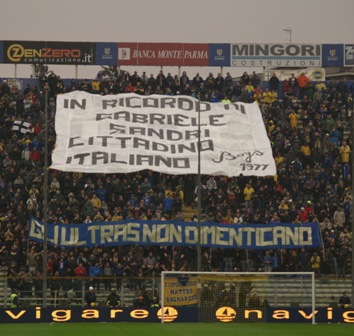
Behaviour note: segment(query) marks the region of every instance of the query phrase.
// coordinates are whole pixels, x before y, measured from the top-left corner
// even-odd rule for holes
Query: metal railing
[[[99,306],[106,306],[107,298],[112,288],[116,289],[117,293],[120,297],[120,307],[138,307],[149,306],[149,300],[155,296],[160,298],[161,288],[161,281],[160,274],[154,274],[153,276],[147,277],[130,277],[126,276],[120,277],[48,277],[48,286],[46,295],[47,307],[86,306],[85,296],[90,286],[94,286],[97,297],[97,302]],[[43,277],[27,276],[13,277],[0,276],[0,307],[6,308],[10,307],[10,296],[14,287],[18,290],[20,294],[21,307],[32,307],[43,306],[44,298],[42,287]],[[325,279],[321,278],[316,280],[316,305],[319,306],[337,305],[339,296],[346,290],[351,297],[351,278],[329,278]],[[296,301],[299,293],[290,291],[288,286],[280,287],[281,295],[288,297],[289,301]],[[266,297],[267,293],[266,288],[258,286],[257,292]],[[146,302],[139,302],[139,297],[142,292],[147,300]]]
[[[153,275],[149,277],[65,277],[48,277],[48,286],[46,295],[44,295],[42,288],[43,277],[39,277],[26,275],[21,277],[0,277],[0,307],[9,307],[12,290],[16,289],[19,293],[21,307],[42,306],[45,298],[47,306],[57,307],[70,306],[85,306],[85,296],[88,291],[90,286],[94,287],[96,293],[98,305],[102,306],[106,305],[107,298],[113,288],[115,289],[120,298],[120,306],[125,307],[134,306],[141,292],[147,297],[159,296],[160,286],[160,275]]]

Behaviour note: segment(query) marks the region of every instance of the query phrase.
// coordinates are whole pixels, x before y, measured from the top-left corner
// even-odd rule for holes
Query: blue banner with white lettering
[[[64,247],[81,246],[81,247],[125,245],[129,244],[154,245],[196,246],[198,242],[198,224],[194,222],[125,220],[114,222],[99,222],[84,224],[47,224],[47,240],[49,244]],[[235,225],[206,222],[201,224],[200,233],[200,240],[201,246],[219,248],[235,248],[260,249],[314,247],[322,247],[322,241],[318,223],[294,224],[263,224]],[[43,242],[44,223],[34,218],[30,219],[29,238],[38,242]]]
[[[342,67],[344,62],[344,45],[342,44],[323,44],[322,47],[322,66],[325,67]]]
[[[118,52],[117,43],[96,43],[96,64],[99,65],[117,65],[118,59]]]
[[[209,44],[209,66],[224,66],[229,67],[230,65],[230,44]]]

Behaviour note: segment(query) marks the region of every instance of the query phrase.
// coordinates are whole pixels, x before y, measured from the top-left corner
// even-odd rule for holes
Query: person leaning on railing
[[[339,301],[339,306],[340,304],[341,308],[344,308],[345,309],[350,307],[351,305],[351,301],[349,297],[346,292],[343,292],[343,294],[340,298]]]
[[[88,291],[85,296],[85,299],[87,307],[93,307],[97,306],[97,297],[94,288],[91,286],[90,286]]]
[[[118,294],[116,293],[116,289],[114,288],[112,288],[110,293],[107,298],[107,303],[106,303],[108,307],[116,307],[120,306],[120,298]]]
[[[15,287],[12,291],[10,298],[10,307],[13,308],[19,308],[20,306],[19,294],[16,288]]]

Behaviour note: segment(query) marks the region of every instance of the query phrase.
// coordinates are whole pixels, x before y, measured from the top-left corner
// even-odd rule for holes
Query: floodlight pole
[[[289,41],[291,45],[292,42],[292,28],[290,27],[283,29],[283,31],[289,33]]]
[[[197,201],[198,199],[197,206],[197,225],[198,232],[197,243],[197,271],[201,271],[201,128],[200,107],[200,91],[198,94],[197,106],[198,120],[198,186]]]
[[[47,307],[47,257],[48,253],[47,248],[47,236],[48,214],[48,89],[45,92],[45,137],[44,160],[44,182],[43,186],[44,196],[44,214],[43,245],[43,308]]]
[[[352,242],[351,246],[352,248],[352,252],[351,259],[352,257],[351,266],[351,297],[353,302],[354,296],[354,239],[353,235],[354,231],[354,155],[353,157],[354,149],[354,100],[353,98],[352,105],[352,110],[353,110],[351,115],[352,119],[352,130],[351,128],[352,136],[352,141],[351,156],[352,162],[351,177],[352,181],[351,202],[351,224],[352,238]]]

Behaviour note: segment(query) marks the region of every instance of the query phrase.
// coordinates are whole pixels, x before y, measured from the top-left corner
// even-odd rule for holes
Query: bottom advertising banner
[[[312,319],[313,315],[311,308],[273,308],[267,310],[267,322],[279,322],[302,323],[312,323]],[[321,308],[315,309],[315,323],[354,323],[354,309],[344,309],[328,307],[326,308]]]
[[[162,313],[162,309],[156,308],[108,308],[104,307],[95,309],[78,307],[62,308],[46,308],[36,307],[25,309],[18,308],[4,309],[0,309],[0,323],[50,323],[54,322],[58,323],[63,322],[161,322]],[[176,309],[172,307],[164,307],[164,322],[198,322],[198,312],[196,307],[180,309]]]
[[[209,312],[209,321],[228,323],[232,322],[237,323],[262,322],[279,323],[312,323],[313,315],[315,315],[315,323],[354,323],[354,309],[344,309],[328,307],[326,308],[317,308],[313,314],[312,309],[308,307],[304,308],[285,307],[269,308],[261,307],[263,308],[236,308],[228,306],[224,306],[216,309],[210,314],[210,310],[204,312],[204,314],[199,311],[199,316],[206,316]]]
[[[34,307],[34,308],[23,309],[19,308],[13,309],[0,308],[0,323],[34,323],[89,322],[161,322],[162,313],[162,309],[156,308],[90,308],[75,307],[65,308],[49,308]],[[268,322],[273,323],[312,323],[313,314],[310,308],[265,308],[259,309],[255,308],[251,309],[226,306],[220,307],[208,307],[204,306],[199,309],[196,306],[192,307],[164,307],[164,323],[179,322],[207,322],[230,323]],[[344,309],[327,307],[315,309],[315,323],[343,323],[354,324],[354,309]]]

